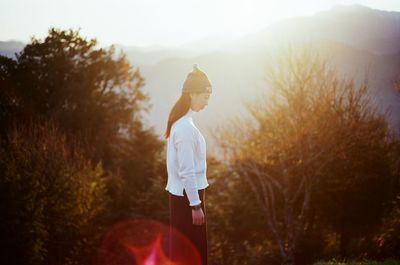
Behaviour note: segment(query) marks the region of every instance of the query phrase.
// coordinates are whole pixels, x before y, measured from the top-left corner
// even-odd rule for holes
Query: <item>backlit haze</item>
[[[292,1],[284,0],[278,1],[256,0],[124,0],[109,1],[101,0],[64,0],[60,1],[42,0],[33,1],[29,0],[15,0],[13,1],[2,1],[0,11],[0,19],[2,27],[0,31],[0,41],[15,40],[29,42],[30,37],[34,35],[38,37],[45,36],[49,27],[53,26],[63,28],[81,28],[82,35],[98,39],[100,45],[119,44],[133,46],[153,46],[176,47],[194,41],[208,39],[210,43],[215,39],[219,41],[235,39],[250,33],[256,32],[277,21],[294,16],[309,16],[321,10],[326,10],[337,4],[359,4],[382,10],[400,11],[400,2],[395,0],[365,0],[351,1],[347,0],[303,1]]]

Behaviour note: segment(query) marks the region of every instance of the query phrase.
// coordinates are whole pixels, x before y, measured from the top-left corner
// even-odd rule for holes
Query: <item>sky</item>
[[[376,9],[392,11],[400,11],[400,0],[305,0],[299,1],[277,0],[34,0],[3,0],[0,4],[0,41],[6,41],[15,40],[27,43],[33,35],[38,38],[44,38],[51,27],[80,29],[81,35],[98,40],[100,45],[120,44],[130,46],[148,47],[152,46],[177,47],[198,40],[217,37],[227,39],[240,37],[247,34],[259,31],[271,24],[282,19],[298,16],[309,16],[319,11],[327,10],[338,4],[350,5],[355,4],[360,4]]]

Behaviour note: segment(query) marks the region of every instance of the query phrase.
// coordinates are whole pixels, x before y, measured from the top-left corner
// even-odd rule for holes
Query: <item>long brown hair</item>
[[[186,114],[190,107],[191,103],[190,93],[186,92],[182,92],[181,96],[180,96],[171,109],[169,114],[167,123],[167,127],[164,134],[165,138],[168,138],[170,134],[171,128],[173,124],[173,123]]]

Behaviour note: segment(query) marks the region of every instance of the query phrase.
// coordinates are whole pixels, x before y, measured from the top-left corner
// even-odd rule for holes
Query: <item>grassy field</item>
[[[328,261],[320,261],[313,264],[314,265],[400,265],[400,260],[388,259],[387,260],[381,261],[363,260],[365,261],[338,261],[334,260]]]

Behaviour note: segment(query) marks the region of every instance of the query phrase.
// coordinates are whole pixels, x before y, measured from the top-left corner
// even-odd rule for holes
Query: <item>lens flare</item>
[[[99,265],[118,265],[122,264],[131,265],[201,265],[201,257],[192,242],[176,229],[170,228],[170,226],[154,220],[140,219],[128,219],[120,222],[112,226],[110,230],[105,235],[102,241],[100,254]],[[170,242],[173,242],[175,248],[171,248]]]

